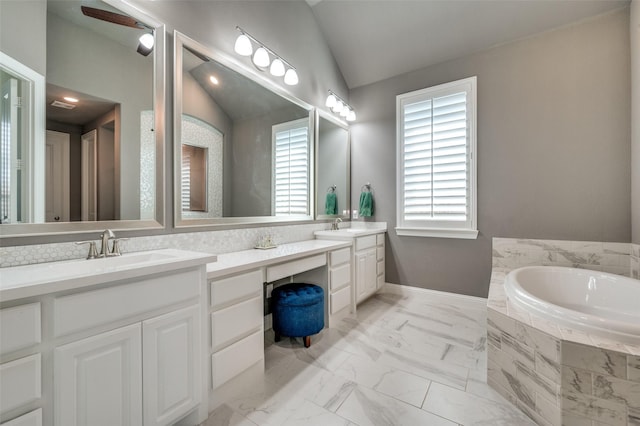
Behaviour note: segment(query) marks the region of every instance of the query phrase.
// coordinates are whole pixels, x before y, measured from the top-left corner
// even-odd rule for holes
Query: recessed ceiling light
[[[219,80],[214,76],[212,74],[209,78],[212,84],[213,83],[214,85],[218,85],[219,84]]]
[[[77,98],[67,96],[63,98],[65,100],[69,102],[76,103],[79,101]]]

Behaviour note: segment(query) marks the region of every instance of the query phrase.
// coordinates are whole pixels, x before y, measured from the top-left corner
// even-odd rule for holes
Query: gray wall
[[[375,219],[389,223],[386,271],[388,282],[479,296],[487,296],[491,265],[491,237],[510,237],[629,242],[631,233],[630,200],[630,87],[629,10],[625,9],[587,22],[554,31],[352,90],[349,101],[358,112],[358,120],[352,128],[352,187],[356,189],[370,180],[376,201]],[[477,240],[463,240],[396,236],[393,229],[396,220],[395,95],[474,75],[478,77],[478,217],[480,235]],[[359,193],[355,190],[351,201],[357,204]]]
[[[47,9],[45,1],[12,1],[0,0],[0,50],[20,62],[42,75],[46,74],[46,19]]]
[[[632,116],[631,122],[632,144],[632,153],[631,157],[632,167],[632,185],[631,189],[632,207],[632,242],[636,244],[640,244],[640,0],[633,0],[631,4],[630,21],[631,54]]]

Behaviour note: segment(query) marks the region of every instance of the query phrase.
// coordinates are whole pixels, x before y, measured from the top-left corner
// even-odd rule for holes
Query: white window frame
[[[463,79],[399,95],[396,98],[396,125],[397,133],[396,137],[397,157],[397,220],[396,233],[400,236],[435,237],[446,238],[476,239],[478,234],[477,221],[477,154],[476,150],[477,122],[477,76]],[[404,205],[404,105],[461,92],[467,92],[467,160],[468,208],[466,221],[428,220],[419,221],[415,220],[405,220]]]
[[[308,117],[278,124],[272,126],[272,209],[272,216],[298,216],[300,217],[309,215],[311,210],[311,199],[310,195],[311,179],[311,167],[312,155],[310,147],[310,127]],[[305,128],[307,132],[306,161],[306,197],[305,201],[306,205],[306,213],[291,213],[290,206],[288,212],[278,213],[276,203],[276,176],[277,172],[276,159],[276,137],[277,133],[298,129]]]

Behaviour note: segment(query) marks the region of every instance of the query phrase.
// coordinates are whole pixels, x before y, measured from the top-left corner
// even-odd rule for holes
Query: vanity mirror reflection
[[[26,20],[25,25],[46,28],[46,36],[40,40],[46,44],[46,70],[44,90],[28,90],[39,86],[24,71],[30,69],[4,53],[1,74],[3,87],[18,87],[8,95],[17,97],[3,105],[2,126],[10,131],[2,133],[1,155],[2,171],[1,218],[0,233],[3,237],[50,233],[63,233],[106,229],[136,229],[161,227],[163,222],[164,92],[164,25],[122,0],[48,0],[41,5],[47,11],[40,16],[20,12],[20,1],[2,11],[16,14],[9,19]],[[20,102],[29,107],[11,110],[11,105]]]
[[[316,144],[317,167],[316,188],[316,219],[345,218],[350,218],[350,142],[348,126],[333,116],[317,109]]]
[[[212,50],[176,31],[174,35],[175,66],[174,109],[174,185],[175,199],[174,206],[176,226],[215,225],[303,220],[311,220],[314,200],[312,193],[314,173],[313,145],[314,127],[312,108],[291,96],[284,90],[259,74]]]

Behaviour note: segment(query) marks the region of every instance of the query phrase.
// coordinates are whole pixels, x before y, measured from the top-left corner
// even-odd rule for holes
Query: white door
[[[46,154],[45,177],[45,220],[48,222],[69,222],[69,134],[47,130],[46,133]]]
[[[135,324],[81,340],[56,348],[54,353],[55,409],[55,426],[133,426],[142,425],[142,365],[141,324]]]
[[[376,252],[375,248],[367,251],[365,257],[366,255],[365,268],[365,278],[366,294],[369,295],[374,293],[377,288],[377,265]]]
[[[95,129],[81,136],[81,141],[82,153],[81,202],[81,221],[97,221],[97,155],[97,132]]]
[[[366,291],[366,252],[355,253],[355,263],[356,273],[355,271],[356,279],[356,287],[357,301],[360,302],[365,295]]]
[[[198,304],[194,306],[166,314],[143,322],[143,359],[144,389],[144,425],[169,425],[198,405],[201,399],[200,336],[200,312]]]

